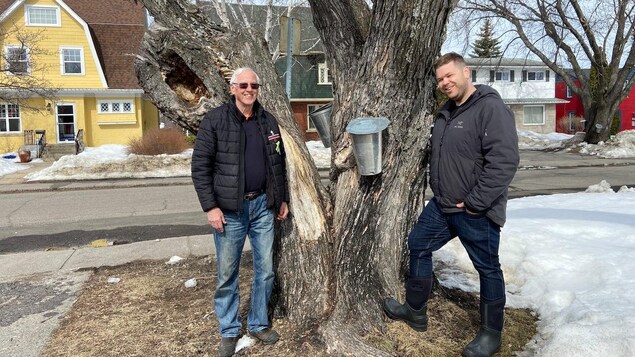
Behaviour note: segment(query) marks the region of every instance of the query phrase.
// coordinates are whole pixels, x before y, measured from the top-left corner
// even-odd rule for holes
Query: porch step
[[[76,150],[74,142],[69,144],[47,144],[44,149],[42,155],[42,159],[45,161],[55,161],[63,156],[68,155],[76,155]]]

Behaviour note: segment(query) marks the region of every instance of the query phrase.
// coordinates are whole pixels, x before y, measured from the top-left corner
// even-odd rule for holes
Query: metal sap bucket
[[[332,109],[332,103],[329,103],[309,113],[310,118],[315,126],[322,142],[325,148],[329,148],[331,146],[330,131],[330,120]]]
[[[390,123],[388,119],[384,117],[368,117],[353,119],[347,126],[346,131],[351,134],[353,143],[353,149],[360,175],[367,176],[375,175],[381,173],[382,169],[382,145],[381,132],[388,127]]]

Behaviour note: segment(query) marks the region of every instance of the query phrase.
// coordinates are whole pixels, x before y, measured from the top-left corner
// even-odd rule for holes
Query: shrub
[[[167,129],[153,129],[149,130],[140,138],[135,138],[130,141],[128,152],[139,155],[179,154],[192,146],[186,141],[186,136],[181,130],[174,128]]]
[[[571,134],[584,130],[583,120],[584,118],[578,116],[572,117],[565,116],[558,119],[557,122],[559,132]]]

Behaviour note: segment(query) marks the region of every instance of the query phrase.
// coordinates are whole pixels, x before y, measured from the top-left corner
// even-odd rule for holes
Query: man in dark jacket
[[[269,327],[268,306],[274,280],[273,263],[274,219],[285,220],[288,214],[289,195],[286,172],[285,155],[278,125],[273,115],[263,109],[257,100],[259,80],[255,72],[248,68],[240,68],[234,72],[230,82],[231,101],[208,112],[201,123],[192,155],[192,178],[202,208],[207,214],[208,221],[214,230],[214,239],[217,257],[218,281],[214,299],[221,337],[219,356],[232,356],[241,333],[241,323],[238,316],[239,306],[238,276],[240,260],[246,236],[249,235],[253,256],[254,275],[251,296],[251,306],[247,319],[247,326],[250,334],[266,344],[274,344],[279,338],[278,333]]]
[[[430,185],[434,195],[424,209],[408,238],[409,256],[409,275],[406,287],[406,302],[402,305],[390,297],[384,301],[384,311],[390,318],[404,321],[415,330],[424,332],[427,328],[427,302],[432,286],[432,253],[458,235],[480,277],[480,303],[481,327],[475,339],[464,348],[463,356],[490,356],[500,349],[505,299],[505,285],[498,254],[501,228],[505,224],[508,187],[516,172],[519,161],[518,140],[513,114],[495,90],[485,85],[474,86],[470,79],[470,70],[461,56],[455,53],[449,53],[439,58],[435,64],[436,76],[440,90],[449,98],[435,120],[431,138]]]

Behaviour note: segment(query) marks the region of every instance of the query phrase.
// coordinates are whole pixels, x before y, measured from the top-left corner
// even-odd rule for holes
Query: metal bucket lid
[[[387,118],[383,117],[364,117],[354,119],[347,125],[346,130],[348,133],[353,134],[360,135],[377,133],[387,128],[390,122]]]

